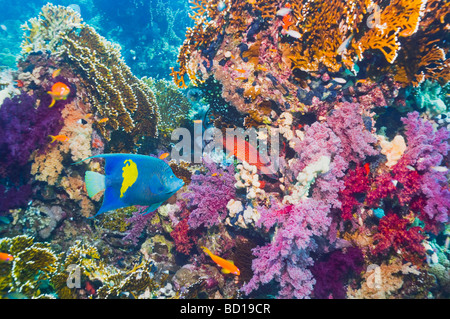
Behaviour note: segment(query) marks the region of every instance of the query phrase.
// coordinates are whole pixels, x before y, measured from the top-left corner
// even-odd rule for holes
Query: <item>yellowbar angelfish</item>
[[[91,171],[87,171],[85,175],[86,189],[91,198],[100,192],[104,190],[104,196],[102,206],[95,216],[108,211],[124,207],[136,205],[145,206],[149,206],[145,214],[152,212],[179,190],[184,185],[184,181],[175,176],[170,166],[164,161],[158,158],[149,156],[134,154],[100,154],[85,159],[75,164],[79,163],[88,159],[97,158],[105,158],[105,175]]]

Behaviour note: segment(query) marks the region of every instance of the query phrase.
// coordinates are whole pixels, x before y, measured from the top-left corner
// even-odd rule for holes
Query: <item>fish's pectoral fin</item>
[[[98,193],[101,191],[105,190],[105,176],[99,173],[91,171],[86,171],[85,176],[86,189],[90,198],[92,198]]]
[[[158,202],[160,203],[157,203],[150,205],[147,209],[142,215],[146,215],[154,211],[161,206],[163,202]]]
[[[230,272],[228,269],[224,268],[222,268],[221,271],[223,274],[229,274]]]

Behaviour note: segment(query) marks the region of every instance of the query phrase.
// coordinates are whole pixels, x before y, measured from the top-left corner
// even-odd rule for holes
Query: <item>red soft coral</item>
[[[180,220],[174,227],[170,235],[173,238],[176,250],[176,251],[184,254],[189,255],[191,248],[192,250],[193,244],[198,240],[193,230],[190,229],[188,223],[188,218],[190,213],[186,206],[186,203],[183,201],[179,201],[178,204],[180,206],[181,212],[179,216]]]
[[[389,252],[391,248],[402,255],[405,260],[416,264],[420,264],[423,262],[425,255],[425,250],[421,242],[425,239],[425,236],[421,233],[422,229],[421,227],[412,227],[408,229],[410,223],[407,219],[401,218],[395,214],[391,213],[383,217],[380,221],[378,228],[378,232],[374,236],[375,246],[372,250],[372,254],[376,255]]]
[[[342,209],[342,218],[345,220],[350,220],[352,217],[353,210],[355,206],[358,207],[362,205],[355,197],[356,195],[361,194],[365,194],[369,189],[369,182],[368,173],[365,167],[359,166],[354,170],[349,170],[344,179],[345,189],[339,192],[339,199],[342,204],[341,211]]]

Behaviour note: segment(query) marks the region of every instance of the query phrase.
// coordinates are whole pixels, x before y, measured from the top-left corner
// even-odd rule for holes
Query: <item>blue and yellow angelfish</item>
[[[95,216],[108,211],[124,207],[136,205],[149,206],[145,214],[152,212],[179,190],[184,184],[183,180],[176,177],[168,164],[159,158],[144,155],[132,154],[100,154],[85,159],[79,162],[94,158],[105,158],[105,175],[95,172],[87,171],[85,175],[86,188],[89,196],[92,198],[101,191],[105,190],[102,206]]]

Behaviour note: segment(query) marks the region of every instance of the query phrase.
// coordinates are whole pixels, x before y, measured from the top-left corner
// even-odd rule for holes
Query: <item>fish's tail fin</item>
[[[207,248],[203,246],[200,247],[206,254],[211,255],[212,255],[211,251]]]
[[[53,107],[56,101],[52,92],[48,91],[50,92],[46,92],[52,97],[52,101],[50,105],[49,104],[49,108]]]
[[[47,135],[52,139],[50,143],[52,143],[56,141],[56,137],[52,135]]]
[[[99,173],[91,171],[86,171],[85,176],[86,189],[90,198],[92,198],[98,193],[101,191],[105,190],[106,186],[105,180],[105,176]]]

